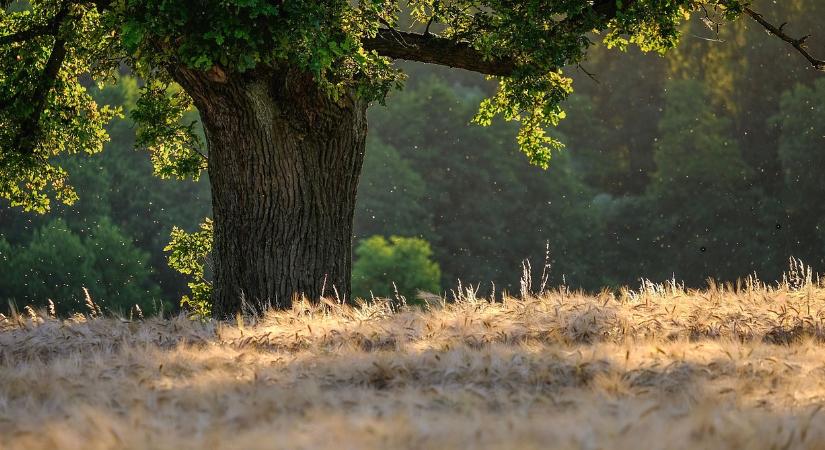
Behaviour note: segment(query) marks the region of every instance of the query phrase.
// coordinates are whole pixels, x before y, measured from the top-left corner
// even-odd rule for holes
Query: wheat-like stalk
[[[38,322],[38,317],[36,313],[32,307],[28,305],[24,307],[24,310],[28,316],[30,320],[34,323]]]
[[[55,317],[56,319],[56,308],[54,303],[51,299],[47,299],[47,312],[50,318],[54,319]]]
[[[85,286],[81,289],[84,291],[85,299],[85,305],[89,311],[90,317],[95,318],[101,317],[103,315],[101,309],[93,300],[88,289]]]

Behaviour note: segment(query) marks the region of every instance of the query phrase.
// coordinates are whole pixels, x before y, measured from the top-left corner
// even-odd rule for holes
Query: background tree
[[[70,231],[64,222],[58,220],[47,225],[36,232],[31,242],[23,250],[10,247],[5,247],[8,255],[4,262],[4,272],[15,274],[9,279],[16,281],[11,285],[6,287],[5,292],[21,294],[20,300],[37,305],[44,305],[52,297],[61,299],[61,306],[65,307],[61,312],[78,311],[83,304],[83,294],[82,287],[94,288],[95,275],[93,270],[94,254],[83,245],[81,238]]]
[[[368,141],[369,155],[364,162],[364,172],[360,184],[361,194],[358,200],[354,226],[356,237],[368,237],[376,234],[391,233],[402,235],[427,234],[433,215],[422,204],[426,188],[425,182],[419,173],[413,170],[409,162],[403,158],[396,149],[382,142],[378,138],[374,137]]]
[[[822,258],[821,253],[825,245],[825,207],[816,200],[825,196],[825,181],[822,177],[820,169],[825,162],[825,125],[821,119],[825,110],[825,80],[819,79],[810,86],[798,85],[782,95],[779,111],[771,122],[778,131],[778,157],[782,170],[784,189],[780,197],[786,208],[787,217],[783,222],[793,225],[790,231],[795,241],[803,243],[819,242],[819,246],[803,245],[795,245],[798,254],[808,260],[820,262]]]
[[[362,241],[356,249],[356,260],[353,270],[353,294],[361,298],[369,299],[374,297],[393,298],[400,294],[410,303],[418,303],[418,291],[440,294],[439,282],[441,275],[439,265],[431,260],[432,252],[429,244],[422,239],[393,236],[388,240],[381,236],[374,236]]]
[[[730,139],[731,121],[714,113],[707,94],[701,84],[695,81],[681,81],[668,84],[665,112],[660,123],[661,138],[657,142],[655,157],[657,167],[648,202],[649,210],[654,213],[650,224],[655,243],[661,250],[660,277],[670,274],[700,274],[717,279],[732,279],[754,270],[763,262],[771,260],[773,256],[766,245],[776,222],[778,211],[768,209],[752,182],[754,175],[743,159],[737,143]],[[705,280],[687,279],[692,285]]]
[[[87,288],[92,294],[96,303],[113,312],[125,313],[137,305],[148,314],[160,307],[159,291],[150,281],[151,270],[147,266],[148,255],[133,246],[131,241],[121,233],[119,229],[107,221],[97,225],[85,239],[73,232],[64,221],[59,219],[48,223],[36,231],[28,245],[13,246],[4,241],[0,241],[0,269],[5,275],[0,283],[4,298],[16,301],[21,305],[45,306],[48,300],[54,300],[59,313],[67,314],[84,309],[85,294],[83,288]]]
[[[571,170],[568,154],[556,153],[550,174],[519,157],[516,143],[517,127],[501,121],[484,128],[461,126],[471,121],[487,87],[482,77],[446,80],[431,73],[421,74],[412,73],[404,91],[396,93],[386,107],[375,107],[370,114],[373,138],[381,140],[383,146],[392,148],[422,181],[423,187],[416,201],[419,209],[425,211],[402,225],[376,223],[371,217],[376,214],[365,209],[379,198],[393,196],[395,208],[408,209],[412,200],[393,193],[404,183],[399,171],[384,184],[362,184],[356,216],[356,234],[405,235],[424,238],[433,245],[435,257],[442,270],[442,286],[454,286],[459,278],[465,283],[481,283],[486,294],[494,281],[502,289],[518,289],[519,265],[525,257],[541,262],[546,242],[551,242],[555,281],[561,282],[562,275],[586,287],[599,288],[597,277],[586,276],[584,268],[595,264],[599,222],[588,208],[593,194]],[[396,166],[395,160],[370,146],[365,166]],[[370,220],[370,228],[360,229],[365,220]],[[385,214],[394,207],[384,208]]]

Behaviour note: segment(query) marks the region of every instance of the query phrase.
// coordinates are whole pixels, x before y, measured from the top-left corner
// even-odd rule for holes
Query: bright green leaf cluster
[[[499,115],[505,119],[519,121],[522,127],[518,137],[519,146],[532,162],[542,167],[548,166],[552,152],[562,145],[547,134],[547,129],[556,125],[564,116],[560,105],[572,91],[571,81],[561,75],[561,68],[578,64],[585,58],[594,34],[604,34],[606,45],[623,49],[632,43],[645,51],[663,52],[676,46],[681,24],[689,17],[689,13],[703,5],[720,10],[727,19],[734,19],[741,10],[741,2],[722,0],[701,1],[689,0],[630,0],[600,1],[562,0],[525,0],[517,2],[499,0],[469,1],[417,0],[410,2],[413,18],[422,25],[433,21],[439,25],[441,35],[468,42],[491,60],[504,59],[516,61],[516,68],[510,76],[501,78],[499,92],[483,103],[474,122],[484,125],[490,124],[493,117]]]
[[[414,302],[419,291],[438,293],[441,274],[440,266],[432,260],[432,252],[429,242],[419,238],[392,236],[388,240],[382,236],[373,236],[361,242],[356,250],[357,259],[353,267],[352,280],[353,293],[363,298],[368,298],[372,295],[387,298],[402,295],[410,302]]]
[[[9,199],[13,205],[40,212],[48,211],[52,198],[71,204],[77,196],[67,181],[67,174],[60,162],[61,156],[79,153],[92,154],[101,151],[108,137],[104,127],[113,118],[120,114],[118,110],[95,104],[80,78],[90,74],[100,80],[107,79],[116,65],[108,59],[113,38],[110,28],[110,18],[102,15],[92,8],[79,4],[64,5],[56,1],[33,1],[28,9],[0,14],[0,36],[45,26],[52,17],[65,16],[65,20],[55,26],[57,37],[39,36],[0,46],[0,172],[0,197]],[[65,61],[55,77],[47,79],[42,75],[58,41],[64,41]],[[44,83],[51,87],[43,92]]]
[[[156,175],[162,178],[185,178],[190,177],[197,180],[203,170],[207,169],[207,159],[202,150],[204,146],[197,132],[197,121],[184,122],[184,115],[192,109],[191,98],[182,91],[157,82],[151,82],[142,88],[141,93],[134,110],[129,115],[138,124],[136,145],[149,150]]]
[[[190,311],[197,317],[205,318],[211,315],[211,299],[212,285],[207,276],[207,268],[212,247],[213,235],[213,225],[211,219],[206,219],[201,225],[198,232],[189,233],[175,226],[172,231],[169,244],[163,250],[169,253],[168,262],[170,267],[182,274],[186,275],[192,280],[187,284],[191,291],[191,296],[183,296],[181,300],[181,307]]]
[[[549,125],[556,126],[564,118],[565,114],[560,105],[572,92],[572,80],[563,77],[560,72],[550,72],[542,77],[529,77],[506,79],[500,82],[498,91],[495,96],[482,102],[479,112],[473,120],[478,124],[489,126],[495,116],[501,116],[508,121],[520,121],[521,127],[518,136],[518,142],[521,149],[528,157],[533,164],[546,169],[549,165],[553,150],[558,150],[563,146],[560,142],[547,135],[544,126]]]

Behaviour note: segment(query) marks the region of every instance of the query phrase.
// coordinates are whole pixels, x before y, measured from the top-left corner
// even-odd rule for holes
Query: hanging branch
[[[31,98],[32,106],[31,112],[22,121],[15,140],[15,147],[20,154],[29,155],[34,153],[35,146],[41,132],[40,127],[40,120],[47,106],[49,93],[55,85],[67,54],[66,41],[63,37],[59,36],[60,28],[67,19],[69,11],[69,5],[63,7],[48,25],[44,26],[44,30],[36,29],[26,30],[32,33],[41,32],[45,35],[52,34],[55,39],[48,59]],[[20,33],[4,37],[14,42],[15,35],[19,37]]]
[[[789,36],[784,31],[785,23],[778,27],[765,20],[763,16],[749,8],[745,8],[744,12],[766,29],[770,33],[778,37],[784,41],[792,45],[799,53],[805,57],[816,70],[825,71],[825,61],[817,59],[810,54],[807,49],[806,42],[810,37],[810,34],[797,39]]]
[[[66,56],[66,41],[57,37],[53,46],[49,60],[48,60],[36,90],[32,97],[33,105],[33,110],[31,114],[24,119],[16,139],[16,147],[21,154],[33,154],[36,143],[41,132],[40,127],[40,120],[46,107],[49,93],[56,83],[58,75]]]

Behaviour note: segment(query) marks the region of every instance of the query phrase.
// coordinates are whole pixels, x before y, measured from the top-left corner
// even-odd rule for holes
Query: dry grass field
[[[593,296],[572,293],[563,288],[523,298],[478,299],[466,290],[455,303],[433,303],[429,309],[393,308],[383,301],[352,308],[327,301],[232,324],[203,323],[182,317],[136,321],[78,315],[69,320],[54,319],[30,309],[12,317],[0,317],[0,449],[260,449],[267,448],[402,449],[509,449],[564,448],[589,449],[725,448],[760,449],[825,448],[825,286],[799,271],[771,287],[752,280],[733,286],[713,286],[703,291],[688,291],[676,285],[645,284],[639,290]]]

